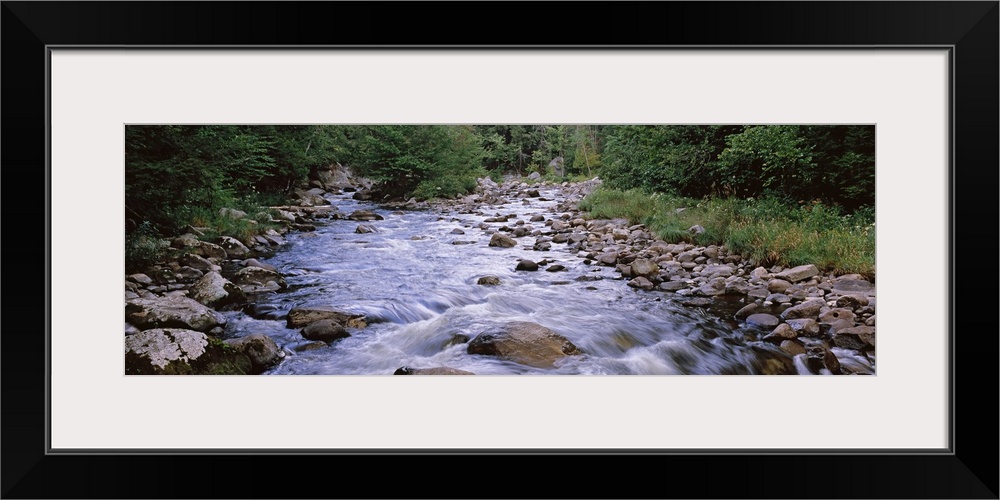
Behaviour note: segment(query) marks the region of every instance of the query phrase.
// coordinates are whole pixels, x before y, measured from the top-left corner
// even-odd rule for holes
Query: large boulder
[[[631,275],[635,277],[644,277],[648,278],[656,276],[659,272],[659,267],[656,263],[649,259],[639,258],[631,263]]]
[[[125,374],[130,375],[180,374],[247,374],[252,372],[252,362],[247,356],[234,349],[226,347],[224,343],[201,332],[186,329],[158,328],[144,331],[125,337]]]
[[[822,301],[810,300],[794,306],[782,312],[781,317],[786,320],[792,319],[809,318],[814,319],[818,317],[823,305]]]
[[[277,272],[262,268],[256,267],[245,267],[236,272],[233,278],[233,282],[237,284],[246,293],[273,291],[281,290],[287,288],[287,284],[283,277]]]
[[[580,350],[566,338],[539,324],[528,322],[511,322],[499,328],[479,334],[469,344],[467,350],[468,354],[492,355],[530,366],[542,368],[552,368],[555,362],[567,356],[583,354]]]
[[[226,340],[225,343],[248,358],[251,364],[250,373],[254,374],[258,374],[263,372],[279,363],[285,356],[284,351],[278,347],[274,340],[266,335],[258,333],[254,333],[240,338]]]
[[[356,328],[364,328],[366,324],[365,316],[357,313],[352,313],[325,307],[302,307],[291,309],[287,315],[286,321],[289,328],[300,328],[317,321],[328,319],[332,319],[345,326]]]
[[[166,297],[144,298],[134,299],[127,302],[125,308],[125,321],[143,330],[159,328],[178,328],[206,332],[218,326],[226,325],[226,320],[221,314],[190,298],[179,296],[164,296]]]
[[[771,328],[778,326],[780,320],[776,317],[772,315],[764,313],[755,313],[747,317],[746,322],[749,325]]]
[[[785,270],[777,274],[776,277],[794,283],[810,278],[820,273],[818,269],[815,265],[810,264],[804,265]]]
[[[247,217],[247,213],[241,210],[223,207],[224,208],[220,208],[219,213],[220,217],[234,219],[243,219]]]
[[[868,326],[858,326],[856,327],[846,328],[838,330],[834,336],[833,341],[839,347],[853,349],[866,349],[875,347],[875,328]]]
[[[330,342],[342,338],[350,337],[350,334],[342,324],[333,319],[324,319],[309,324],[301,330],[301,335],[308,340]]]
[[[489,243],[488,246],[493,247],[499,247],[508,248],[516,246],[516,241],[512,238],[508,236],[498,232],[493,234]]]
[[[218,273],[213,271],[207,273],[198,281],[193,285],[189,291],[190,297],[200,303],[210,307],[217,308],[232,303],[238,303],[246,300],[245,294],[241,288],[223,277]]]
[[[243,257],[249,255],[250,251],[243,243],[236,239],[228,236],[221,236],[219,245],[226,251],[228,256],[235,257]]]

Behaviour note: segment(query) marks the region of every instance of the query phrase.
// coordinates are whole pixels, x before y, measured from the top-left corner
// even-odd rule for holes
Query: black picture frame
[[[2,163],[9,190],[3,220],[9,244],[2,246],[8,272],[2,356],[2,497],[7,498],[308,497],[320,482],[321,497],[488,497],[933,498],[998,498],[996,373],[998,365],[995,290],[987,290],[996,271],[993,246],[998,239],[998,126],[1000,2],[647,2],[522,4],[254,2],[2,2]],[[953,331],[951,452],[930,454],[779,454],[705,453],[684,455],[480,453],[371,453],[354,455],[202,454],[49,455],[46,440],[46,334],[48,265],[47,202],[47,47],[166,46],[267,47],[342,46],[478,46],[891,47],[950,46],[953,65],[951,246]],[[359,471],[375,469],[386,478],[378,483],[358,485]],[[512,37],[511,27],[526,27],[527,36]],[[970,305],[984,296],[987,309]],[[427,463],[439,473],[427,477]]]

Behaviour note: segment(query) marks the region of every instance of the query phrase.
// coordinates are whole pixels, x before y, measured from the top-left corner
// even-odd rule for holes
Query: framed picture
[[[5,91],[3,159],[12,185],[44,186],[44,208],[31,199],[8,206],[8,234],[34,234],[43,250],[11,254],[46,273],[37,293],[11,295],[7,318],[27,320],[9,331],[4,355],[4,497],[42,496],[300,496],[282,475],[325,478],[332,466],[355,460],[394,471],[377,496],[439,495],[437,486],[420,492],[421,473],[404,465],[415,456],[451,466],[458,485],[481,483],[474,461],[488,458],[503,467],[560,454],[584,478],[602,472],[629,478],[622,454],[641,468],[682,471],[698,497],[854,497],[913,496],[997,498],[996,466],[973,457],[996,455],[996,441],[970,415],[995,421],[996,409],[961,381],[994,379],[996,338],[957,333],[983,326],[957,310],[986,287],[965,238],[956,228],[977,220],[977,241],[993,241],[997,176],[997,3],[676,3],[594,6],[600,16],[575,11],[552,17],[552,25],[594,32],[566,42],[516,44],[495,32],[506,22],[523,23],[521,8],[476,20],[475,28],[437,21],[445,6],[293,3],[3,3]],[[125,377],[121,352],[122,178],[126,127],[136,124],[487,124],[874,124],[877,144],[877,232],[880,317],[879,368],[873,377],[578,376],[574,377]],[[659,473],[636,481],[554,483],[529,495],[670,496],[673,481]],[[214,491],[186,491],[180,469],[192,466],[213,473]],[[231,481],[252,466],[279,476],[273,483]],[[525,496],[520,481],[492,481],[491,495]]]

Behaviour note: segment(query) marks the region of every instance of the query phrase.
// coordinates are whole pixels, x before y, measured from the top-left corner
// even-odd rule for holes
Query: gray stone
[[[717,264],[715,265],[709,265],[701,270],[701,275],[708,277],[716,276],[727,277],[732,275],[733,271],[732,266],[725,264]]]
[[[832,292],[842,295],[857,293],[865,294],[865,293],[874,291],[874,285],[866,280],[860,279],[846,279],[842,278],[834,281],[832,285]]]
[[[138,363],[131,363],[127,354],[133,354],[149,365],[156,372],[172,371],[168,367],[180,371],[178,365],[187,365],[191,362],[196,360],[204,354],[208,345],[208,339],[204,333],[187,329],[163,328],[156,328],[125,337],[126,367],[126,373],[130,372],[129,365]],[[136,366],[136,372],[142,369]]]
[[[490,285],[488,286],[497,285],[501,285],[501,280],[497,276],[491,275],[481,277],[477,280],[477,284],[482,285]]]
[[[506,235],[499,233],[494,233],[488,245],[488,246],[493,247],[499,247],[508,248],[516,246],[516,241],[512,238]]]
[[[775,327],[781,322],[778,318],[772,315],[764,313],[755,313],[746,318],[746,323],[749,325],[764,327]]]
[[[767,287],[768,291],[772,293],[782,293],[786,291],[791,285],[789,281],[782,279],[773,279],[768,282]]]
[[[836,306],[840,308],[855,308],[868,305],[869,301],[864,295],[854,294],[840,296],[836,302]]]
[[[190,297],[200,303],[210,307],[219,307],[231,303],[238,303],[246,300],[246,296],[241,288],[223,277],[219,273],[212,271],[207,273],[190,288]]]
[[[220,239],[220,245],[226,252],[228,256],[235,257],[243,257],[249,255],[250,251],[243,243],[236,239],[228,236],[222,236]]]
[[[153,283],[153,281],[150,277],[145,274],[141,273],[136,273],[126,277],[127,280],[132,282],[141,284],[145,285],[149,285]]]
[[[251,374],[258,374],[263,372],[277,364],[285,357],[284,351],[279,348],[273,339],[263,334],[256,333],[235,339],[229,339],[224,342],[246,356],[251,361]]]
[[[201,255],[207,258],[214,258],[220,260],[224,260],[229,258],[228,252],[221,246],[207,242],[201,242],[197,249]]]
[[[855,322],[855,315],[852,310],[845,308],[837,308],[826,311],[819,316],[819,322],[830,325],[838,321],[846,321]]]
[[[631,263],[631,275],[639,277],[655,277],[660,271],[659,266],[654,262],[648,259],[642,258],[638,258]]]
[[[700,225],[693,225],[688,229],[688,233],[695,235],[701,234],[705,232],[705,228]]]
[[[806,318],[802,319],[792,319],[786,320],[786,324],[790,326],[799,336],[814,337],[819,336],[821,331],[820,326],[816,321],[810,318]]]
[[[125,321],[141,329],[168,328],[177,328],[203,332],[208,331],[217,326],[226,325],[225,317],[195,300],[185,297],[174,296],[170,297],[146,298],[134,299],[126,303],[125,312]]]
[[[677,291],[682,289],[687,288],[687,284],[683,282],[677,281],[665,281],[667,282],[662,282],[659,286],[660,289],[666,291]]]
[[[768,270],[762,267],[758,267],[750,272],[750,278],[754,280],[761,280],[765,278],[769,275]]]
[[[744,319],[753,314],[758,310],[759,306],[755,303],[750,303],[738,310],[734,315],[735,318],[740,319]]]
[[[779,344],[786,340],[795,339],[799,334],[790,326],[786,323],[781,323],[770,333],[762,338],[763,340]]]
[[[614,266],[618,259],[618,253],[615,251],[611,251],[603,254],[598,257],[597,260],[599,264],[609,266]]]
[[[348,215],[348,219],[356,221],[368,221],[385,220],[381,215],[377,214],[370,210],[357,210]]]
[[[258,261],[257,259],[252,258],[242,261],[242,265],[245,267],[255,267],[265,269],[276,273],[279,271],[275,266]]]
[[[799,282],[817,275],[819,271],[815,265],[809,264],[808,265],[804,265],[785,270],[779,273],[776,277],[792,282]]]
[[[627,284],[630,287],[637,288],[648,291],[653,289],[654,287],[653,283],[648,280],[647,278],[640,276],[629,281]]]
[[[515,270],[520,271],[537,271],[539,266],[534,261],[526,259],[521,259],[516,266]]]
[[[449,233],[452,234],[458,235],[465,234],[465,231],[461,229],[457,228],[455,228]]]
[[[344,326],[334,319],[324,319],[311,323],[301,330],[301,335],[305,338],[309,340],[329,342],[342,338],[350,337],[350,335]]]
[[[782,312],[781,317],[786,320],[792,319],[809,318],[817,318],[823,306],[822,302],[818,300],[810,300],[794,306]]]
[[[765,302],[771,302],[775,304],[787,303],[791,303],[791,297],[780,293],[772,293],[765,298]]]
[[[367,224],[360,224],[355,228],[355,233],[359,234],[363,234],[376,233],[377,229],[373,225]]]
[[[845,328],[837,331],[833,339],[834,343],[839,347],[859,350],[869,348],[875,348],[875,328],[867,326],[857,326],[859,327]]]
[[[242,219],[247,217],[247,213],[243,211],[235,209],[229,208],[220,208],[219,213],[220,217],[235,219]]]
[[[179,262],[181,265],[191,267],[191,268],[203,271],[210,271],[214,268],[214,264],[210,261],[196,254],[186,254],[180,257]]]
[[[279,273],[259,267],[245,267],[236,272],[233,278],[233,282],[242,288],[245,293],[251,293],[282,290],[287,288],[287,283]]]
[[[288,313],[286,320],[288,328],[299,328],[320,320],[331,319],[341,324],[354,328],[366,328],[366,319],[363,314],[346,312],[341,310],[325,307],[299,307],[291,309]]]
[[[549,265],[546,269],[547,272],[557,272],[564,271],[566,270],[565,266],[558,264]]]
[[[580,350],[569,340],[553,331],[536,323],[524,322],[512,322],[496,329],[482,333],[469,342],[467,352],[471,354],[496,356],[529,366],[544,368],[552,368],[555,362],[567,356],[583,354]]]

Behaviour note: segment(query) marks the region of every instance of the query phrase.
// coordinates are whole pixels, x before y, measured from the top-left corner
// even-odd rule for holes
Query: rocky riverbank
[[[849,366],[842,366],[832,349],[849,350],[875,364],[875,286],[858,275],[833,276],[809,264],[788,269],[758,267],[723,247],[662,242],[643,226],[620,220],[592,220],[576,204],[599,183],[597,179],[581,183],[544,184],[539,178],[508,179],[501,184],[482,178],[474,194],[456,200],[384,202],[390,210],[428,209],[459,220],[477,221],[455,231],[455,244],[466,243],[461,234],[477,230],[490,237],[486,245],[532,252],[565,252],[567,259],[521,258],[512,265],[518,272],[565,272],[568,259],[584,264],[593,271],[573,278],[577,283],[607,278],[607,268],[637,293],[674,301],[722,316],[754,333],[747,340],[773,343],[789,355],[772,373],[854,373]],[[278,271],[259,260],[281,248],[289,231],[313,231],[319,224],[353,224],[358,235],[379,231],[379,214],[364,210],[342,213],[325,203],[326,193],[353,192],[355,200],[371,198],[366,183],[332,174],[301,187],[298,204],[276,207],[278,229],[246,241],[224,236],[210,243],[198,238],[197,228],[168,242],[176,252],[171,260],[126,278],[126,373],[262,373],[296,352],[326,347],[366,327],[365,316],[328,308],[295,308],[282,318],[308,342],[282,348],[268,336],[257,333],[225,341],[225,311],[240,310],[256,315],[268,314],[255,306],[256,298],[284,290],[289,286]],[[473,332],[453,342],[467,344],[467,354],[502,357],[527,366],[547,367],[564,357],[586,354],[571,342],[539,324],[522,322],[489,331]],[[526,206],[543,200],[542,191],[558,203],[527,217],[501,212],[498,206],[515,200]],[[395,374],[472,374],[452,367],[401,367]],[[482,287],[500,284],[499,277],[486,275],[476,277]]]

